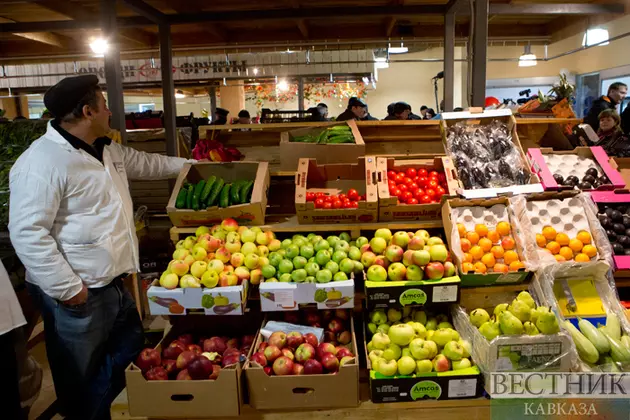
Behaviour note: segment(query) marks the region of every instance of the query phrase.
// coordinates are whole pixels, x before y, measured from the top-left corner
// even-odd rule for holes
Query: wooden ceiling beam
[[[56,47],[61,49],[72,50],[77,50],[77,44],[71,38],[52,32],[19,32],[17,33],[13,33],[13,35],[32,41]],[[4,17],[0,17],[0,23],[15,23],[16,21]]]
[[[386,37],[391,37],[392,35],[393,30],[397,22],[396,18],[394,17],[389,17],[385,19],[385,24],[384,22],[385,28],[385,33]]]
[[[309,39],[309,29],[305,19],[299,19],[297,22],[297,26],[300,31],[301,34],[304,39]]]
[[[199,24],[194,26],[202,32],[206,32],[214,37],[217,42],[227,42],[229,38],[227,33],[223,27],[217,23],[212,23],[210,24]],[[194,13],[199,9],[196,5],[190,2],[178,0],[165,0],[166,5],[175,12],[184,14],[189,13]]]

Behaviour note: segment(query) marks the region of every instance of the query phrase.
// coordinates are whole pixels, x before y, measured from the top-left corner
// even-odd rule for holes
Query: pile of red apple
[[[438,203],[441,199],[442,195],[446,194],[448,190],[445,173],[434,170],[428,171],[425,169],[408,168],[403,171],[388,170],[387,174],[387,178],[390,195],[398,198],[398,204],[425,204]]]
[[[316,209],[339,209],[358,208],[358,202],[366,199],[365,195],[360,195],[356,189],[349,189],[346,194],[329,195],[323,192],[306,192],[306,202],[314,202]]]
[[[324,337],[323,341],[335,345],[349,345],[352,341],[352,336],[350,323],[351,319],[350,310],[339,309],[335,310],[326,310],[322,311],[316,310],[307,310],[303,312],[284,312],[284,321],[290,323],[310,326],[324,329]]]
[[[320,343],[313,333],[302,334],[296,331],[287,333],[281,331],[273,332],[268,341],[260,343],[256,352],[251,356],[251,361],[263,367],[266,374],[279,376],[292,375],[305,375],[329,373],[336,373],[341,366],[355,360],[355,356],[347,346],[352,344],[352,335],[349,329],[349,314],[345,311],[339,310],[337,311],[327,311],[331,317],[325,329],[324,342]],[[317,312],[307,312],[306,317],[310,326],[321,327],[322,318]],[[343,313],[348,318],[344,320],[334,316],[335,312]],[[294,313],[287,314],[289,319],[293,320]]]
[[[196,342],[191,334],[183,334],[167,345],[163,345],[161,354],[157,349],[147,348],[143,349],[134,364],[142,370],[144,377],[148,380],[213,380],[217,378],[221,369],[241,362],[249,352],[254,340],[254,335],[245,335],[241,339],[215,336],[210,338],[202,337]]]

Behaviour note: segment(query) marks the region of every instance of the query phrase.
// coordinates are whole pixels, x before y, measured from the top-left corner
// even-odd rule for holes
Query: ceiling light
[[[383,57],[376,57],[375,60],[375,67],[378,69],[382,69],[389,68],[389,63],[387,62],[387,58]]]
[[[97,38],[89,44],[90,47],[94,54],[98,55],[99,56],[104,56],[104,55],[107,51],[109,47],[107,40],[102,38]]]
[[[531,47],[530,45],[526,45],[524,51],[524,52],[519,58],[519,67],[529,67],[536,66],[537,64],[537,59],[536,55],[531,52]]]
[[[276,86],[278,90],[284,92],[288,91],[289,87],[288,82],[287,84],[286,80],[280,80],[277,84]]]
[[[587,30],[583,38],[582,46],[589,46],[589,47],[594,45],[601,46],[609,45],[609,33],[607,29],[601,28],[592,28]]]
[[[258,68],[253,68],[253,74],[256,75],[257,75],[259,71]]]
[[[175,93],[175,98],[177,99],[181,99],[186,97],[182,90],[177,90]]]
[[[399,47],[395,47],[389,46],[388,49],[388,53],[391,54],[399,54],[406,53],[408,52],[408,48],[404,46],[402,42],[401,43]]]

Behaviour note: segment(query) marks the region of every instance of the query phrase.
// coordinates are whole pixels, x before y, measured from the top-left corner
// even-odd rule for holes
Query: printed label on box
[[[458,285],[451,285],[449,286],[437,286],[433,288],[433,293],[432,302],[437,303],[457,302]]]
[[[289,307],[293,306],[294,302],[294,295],[292,290],[279,290],[274,293],[275,297],[274,302],[278,305],[282,307]]]
[[[476,393],[477,387],[477,378],[472,379],[464,379],[450,380],[448,387],[448,398],[457,398],[474,397]]]
[[[547,369],[561,366],[562,342],[546,342],[535,344],[503,345],[497,346],[497,362],[496,371],[525,370],[534,370],[543,366]]]

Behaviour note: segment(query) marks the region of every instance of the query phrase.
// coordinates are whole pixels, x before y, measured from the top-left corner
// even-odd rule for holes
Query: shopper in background
[[[411,107],[407,104],[404,102],[398,102],[394,104],[394,106],[393,113],[396,120],[405,120],[409,119],[410,111]]]
[[[10,237],[17,254],[26,268],[27,287],[43,316],[46,346],[60,411],[68,419],[92,420],[109,419],[110,404],[124,387],[124,370],[140,351],[144,343],[142,324],[131,296],[123,287],[123,279],[130,273],[139,271],[139,251],[134,222],[133,206],[128,185],[128,179],[163,179],[176,177],[187,160],[141,152],[115,143],[105,136],[110,131],[109,120],[111,116],[95,75],[65,78],[46,92],[43,101],[55,118],[48,123],[47,131],[20,156],[10,171]]]
[[[367,105],[360,99],[356,97],[350,97],[347,108],[344,112],[337,117],[336,121],[358,120],[364,118],[367,113]]]
[[[209,125],[223,125],[227,124],[227,118],[229,114],[229,111],[225,109],[221,108],[216,108],[213,120],[211,124]]]
[[[366,121],[374,121],[379,120],[371,115],[369,112],[369,108],[367,104],[366,105],[365,109],[366,113],[365,116],[359,120]]]
[[[325,103],[319,103],[317,106],[317,107],[320,111],[321,116],[322,114],[323,121],[327,121],[329,120],[328,115],[329,112],[328,107]]]
[[[420,116],[413,113],[412,110],[411,106],[407,104],[408,109],[409,113],[408,118],[410,120],[421,120],[424,119]]]
[[[630,104],[627,104],[621,115],[621,125],[623,130],[626,135],[630,135]]]
[[[426,119],[426,112],[429,108],[425,105],[422,105],[420,109],[422,119]]]
[[[390,103],[387,107],[387,116],[382,120],[395,120],[397,119],[395,115],[394,114],[394,108],[396,103]]]
[[[630,156],[630,144],[627,137],[624,134],[620,126],[621,121],[620,117],[615,110],[608,109],[601,112],[599,116],[599,128],[597,134],[600,140],[594,145],[601,146],[609,156],[626,157]]]
[[[434,118],[436,115],[435,111],[431,108],[428,108],[425,112],[425,118],[426,120],[430,120]]]
[[[250,113],[246,110],[241,110],[238,114],[238,124],[251,124],[251,120]]]
[[[615,110],[618,104],[622,103],[627,93],[627,85],[620,82],[616,82],[611,84],[606,95],[594,101],[589,111],[584,119],[584,123],[589,124],[596,133],[599,128],[599,116],[601,112],[608,109]]]

